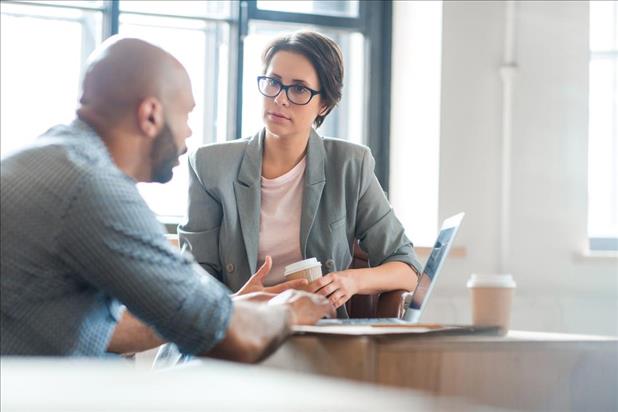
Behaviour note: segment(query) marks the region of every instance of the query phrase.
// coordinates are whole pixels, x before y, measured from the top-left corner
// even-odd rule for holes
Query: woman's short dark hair
[[[341,99],[342,94],[344,69],[341,49],[333,40],[317,32],[311,31],[299,31],[278,37],[267,46],[262,57],[264,73],[266,71],[276,53],[280,51],[287,51],[301,54],[311,62],[317,73],[320,84],[320,98],[328,110],[322,115],[318,115],[314,122],[316,128],[320,126],[325,118]]]

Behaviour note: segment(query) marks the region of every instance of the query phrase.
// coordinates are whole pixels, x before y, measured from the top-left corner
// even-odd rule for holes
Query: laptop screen
[[[452,243],[462,218],[464,214],[460,214],[448,219],[444,222],[434,246],[421,275],[417,286],[410,302],[409,309],[420,311],[424,303],[428,297],[435,282],[438,273],[441,268]]]

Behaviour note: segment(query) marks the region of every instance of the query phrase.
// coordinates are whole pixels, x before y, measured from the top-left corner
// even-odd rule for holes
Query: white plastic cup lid
[[[310,258],[305,260],[294,263],[286,266],[284,270],[284,276],[303,270],[318,266],[321,267],[321,263],[315,258]]]
[[[477,274],[471,274],[471,275],[467,283],[467,288],[476,288],[474,287],[483,288],[515,288],[516,284],[511,274],[487,274],[483,275]]]

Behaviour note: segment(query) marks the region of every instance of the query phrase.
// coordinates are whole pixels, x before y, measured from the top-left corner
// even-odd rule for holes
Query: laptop
[[[437,280],[438,276],[462,221],[464,213],[460,213],[444,220],[431,253],[423,269],[417,285],[410,298],[406,299],[406,307],[403,318],[369,318],[347,319],[323,319],[319,321],[317,325],[322,326],[349,325],[359,325],[412,324],[418,323],[421,316]]]

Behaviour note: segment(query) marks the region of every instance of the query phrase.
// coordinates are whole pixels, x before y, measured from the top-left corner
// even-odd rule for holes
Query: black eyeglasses
[[[279,95],[282,90],[285,90],[288,100],[292,103],[298,105],[305,105],[309,103],[314,96],[320,94],[320,92],[298,84],[284,85],[280,80],[266,76],[259,76],[257,79],[259,92],[267,97],[274,98]]]

